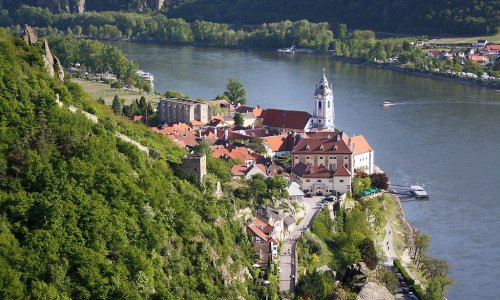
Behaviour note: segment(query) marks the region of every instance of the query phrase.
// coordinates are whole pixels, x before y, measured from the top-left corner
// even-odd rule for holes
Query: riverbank
[[[498,90],[500,89],[500,82],[489,81],[485,81],[469,78],[462,78],[439,73],[427,72],[416,70],[412,70],[408,69],[396,64],[382,63],[377,63],[364,61],[359,59],[337,56],[332,56],[334,60],[365,66],[404,73],[416,76],[432,78],[450,81],[462,84],[475,85],[487,88]]]

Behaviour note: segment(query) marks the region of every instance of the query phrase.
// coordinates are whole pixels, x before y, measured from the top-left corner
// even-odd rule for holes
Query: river
[[[452,266],[451,273],[457,283],[447,292],[448,299],[498,299],[497,285],[500,272],[500,93],[495,90],[335,61],[326,56],[280,54],[273,52],[168,46],[120,42],[114,43],[145,70],[154,74],[156,91],[177,90],[193,97],[213,98],[224,91],[228,77],[235,77],[242,81],[247,91],[248,104],[265,107],[308,111],[312,113],[314,85],[321,79],[323,66],[333,87],[335,102],[336,126],[350,134],[363,134],[375,150],[375,161],[389,176],[393,183],[423,183],[431,196],[430,201],[408,201],[403,203],[408,220],[412,225],[431,237],[430,255],[448,260]],[[397,104],[385,109],[379,104],[388,99]]]

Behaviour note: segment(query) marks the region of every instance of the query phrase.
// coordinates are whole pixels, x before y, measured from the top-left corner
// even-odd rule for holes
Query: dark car
[[[336,197],[334,196],[327,196],[322,199],[325,201],[332,201],[336,200]]]

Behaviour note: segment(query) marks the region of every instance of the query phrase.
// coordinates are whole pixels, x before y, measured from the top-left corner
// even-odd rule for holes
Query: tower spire
[[[311,123],[312,130],[320,130],[325,129],[329,131],[334,131],[334,103],[333,92],[331,87],[326,76],[326,71],[323,66],[323,76],[320,82],[316,87],[314,95],[315,105],[312,124]]]

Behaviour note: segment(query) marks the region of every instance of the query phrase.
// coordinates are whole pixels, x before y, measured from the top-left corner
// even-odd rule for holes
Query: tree
[[[192,148],[193,152],[200,155],[204,154],[208,157],[211,157],[212,153],[212,151],[210,145],[206,140],[203,140],[200,142]]]
[[[244,120],[242,114],[238,112],[236,112],[233,118],[234,122],[235,125],[239,126],[243,126],[244,122]]]
[[[417,230],[415,230],[414,233],[413,241],[412,258],[414,262],[417,266],[419,266],[421,257],[427,250],[429,246],[430,242],[430,238],[428,235],[422,234]]]
[[[228,97],[231,102],[234,102],[242,104],[246,104],[247,102],[246,97],[245,99],[246,94],[246,90],[244,88],[242,83],[238,80],[234,78],[229,78],[226,88],[226,89],[223,94],[224,95]]]
[[[378,263],[378,259],[375,247],[373,242],[370,238],[366,237],[358,246],[358,248],[361,254],[362,259],[371,270],[375,269]]]
[[[115,95],[112,102],[112,106],[111,106],[116,115],[122,114],[123,106],[123,101],[117,96],[119,95]]]
[[[388,185],[389,180],[385,173],[374,173],[370,175],[370,177],[372,186],[373,186],[379,189],[388,189],[389,186]]]
[[[180,98],[189,99],[192,98],[179,91],[173,90],[169,90],[165,93],[165,97],[168,98]]]

